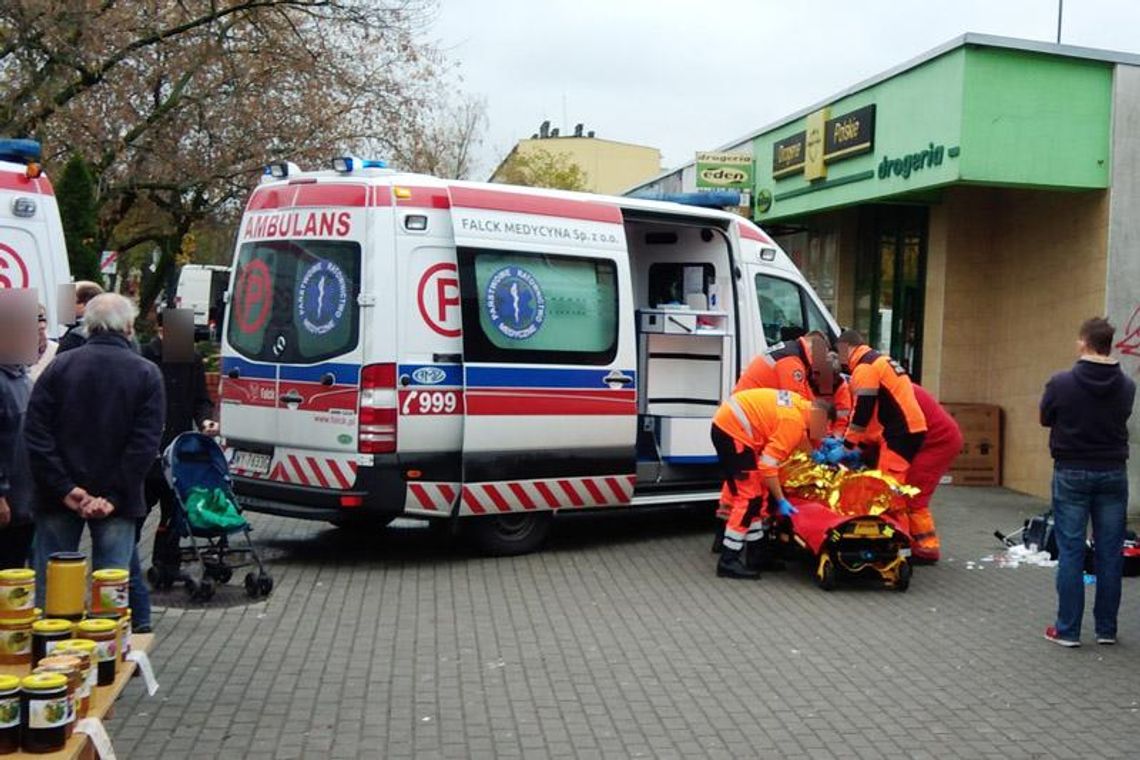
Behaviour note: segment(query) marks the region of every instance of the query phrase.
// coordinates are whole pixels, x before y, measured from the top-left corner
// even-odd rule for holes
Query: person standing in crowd
[[[711,430],[712,441],[724,479],[720,501],[729,509],[717,571],[717,576],[744,579],[757,578],[763,558],[756,550],[764,536],[765,507],[782,517],[788,517],[797,511],[784,496],[779,478],[779,466],[810,438],[817,442],[826,431],[826,412],[794,392],[759,387],[734,394],[714,413]]]
[[[37,575],[36,603],[43,606],[47,559],[52,553],[77,550],[85,524],[91,532],[93,569],[128,568],[135,545],[135,522],[146,513],[143,492],[144,479],[156,456],[163,431],[165,406],[162,376],[158,369],[132,349],[131,338],[137,311],[131,302],[118,294],[101,294],[88,302],[85,313],[86,345],[55,357],[33,388],[26,420],[25,435],[35,487],[33,556]]]
[[[67,330],[59,342],[57,353],[62,353],[77,348],[85,343],[89,334],[85,327],[85,312],[90,301],[104,292],[102,287],[95,282],[87,281],[77,281],[75,285],[75,322],[69,325]]]
[[[31,382],[24,366],[18,363],[0,363],[0,568],[22,568],[27,562],[33,531],[31,502],[32,498],[32,485],[27,449],[23,439],[25,417],[31,391]]]
[[[190,345],[183,349],[171,351],[165,330],[166,312],[161,310],[157,315],[157,336],[142,348],[142,355],[159,368],[163,378],[165,394],[165,423],[159,451],[164,451],[180,433],[197,430],[210,435],[218,434],[218,423],[213,420],[214,410],[206,383],[204,363],[200,354]],[[172,528],[171,523],[176,506],[174,493],[165,478],[160,457],[155,460],[146,478],[146,501],[148,508],[158,500],[162,516],[156,531],[152,561],[177,571],[179,563],[179,536]],[[136,558],[132,563],[132,597],[141,597],[146,588]],[[192,341],[191,334],[170,339]]]
[[[1110,356],[1115,329],[1105,318],[1090,318],[1081,325],[1077,342],[1078,360],[1072,369],[1055,374],[1047,383],[1040,404],[1040,423],[1050,429],[1049,444],[1054,463],[1052,510],[1059,553],[1056,580],[1058,605],[1055,623],[1045,630],[1045,638],[1064,647],[1079,647],[1085,597],[1083,579],[1087,528],[1091,517],[1095,553],[1096,583],[1094,616],[1097,644],[1116,644],[1117,619],[1121,596],[1122,556],[1128,500],[1128,422],[1135,398],[1136,384],[1122,372],[1118,362]]]
[[[45,309],[41,303],[39,307],[38,320],[38,358],[35,364],[28,368],[28,374],[33,384],[39,376],[55,356],[58,350],[58,343],[50,339],[47,334],[47,317]]]
[[[849,373],[849,385],[855,406],[844,440],[844,446],[851,451],[861,444],[879,444],[877,468],[901,483],[905,483],[909,467],[922,445],[927,428],[926,421],[915,397],[912,383],[906,371],[888,356],[871,349],[857,330],[848,329],[841,334],[837,342],[837,351],[840,362]]]

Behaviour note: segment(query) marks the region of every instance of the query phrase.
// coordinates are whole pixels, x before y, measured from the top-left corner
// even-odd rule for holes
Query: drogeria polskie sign
[[[822,159],[815,153],[816,159],[813,163],[813,171],[808,175],[813,179],[826,176],[826,164],[873,151],[876,105],[872,104],[831,118],[829,108],[822,109],[808,116],[808,122],[823,122]],[[772,177],[778,179],[804,172],[808,157],[808,138],[805,130],[773,142]]]

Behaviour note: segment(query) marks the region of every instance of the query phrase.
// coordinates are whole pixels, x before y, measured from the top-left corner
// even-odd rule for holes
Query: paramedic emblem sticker
[[[326,260],[320,260],[305,271],[297,288],[296,307],[298,320],[307,331],[314,335],[324,335],[335,329],[340,323],[345,313],[348,300],[348,287],[346,278],[341,268]]]
[[[546,304],[540,285],[532,273],[520,267],[510,266],[496,271],[489,280],[485,295],[485,307],[489,320],[500,333],[513,340],[524,340],[530,338],[541,328],[546,316]]]

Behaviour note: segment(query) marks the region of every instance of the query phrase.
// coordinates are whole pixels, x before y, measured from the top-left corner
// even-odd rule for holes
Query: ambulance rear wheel
[[[463,527],[466,535],[476,548],[483,553],[494,556],[511,556],[529,553],[538,549],[545,540],[550,530],[553,514],[548,512],[535,514],[516,514],[467,518]]]

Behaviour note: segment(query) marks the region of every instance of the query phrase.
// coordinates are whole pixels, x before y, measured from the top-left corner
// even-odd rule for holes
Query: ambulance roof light
[[[0,160],[9,161],[15,163],[39,163],[42,151],[39,142],[31,139],[0,139]]]
[[[282,161],[269,164],[265,167],[264,174],[276,179],[282,179],[296,173],[300,173],[299,167],[291,161]]]
[[[373,160],[363,159],[353,156],[335,157],[332,162],[333,168],[337,173],[350,173],[357,169],[380,168],[387,168],[387,163],[382,160]]]

